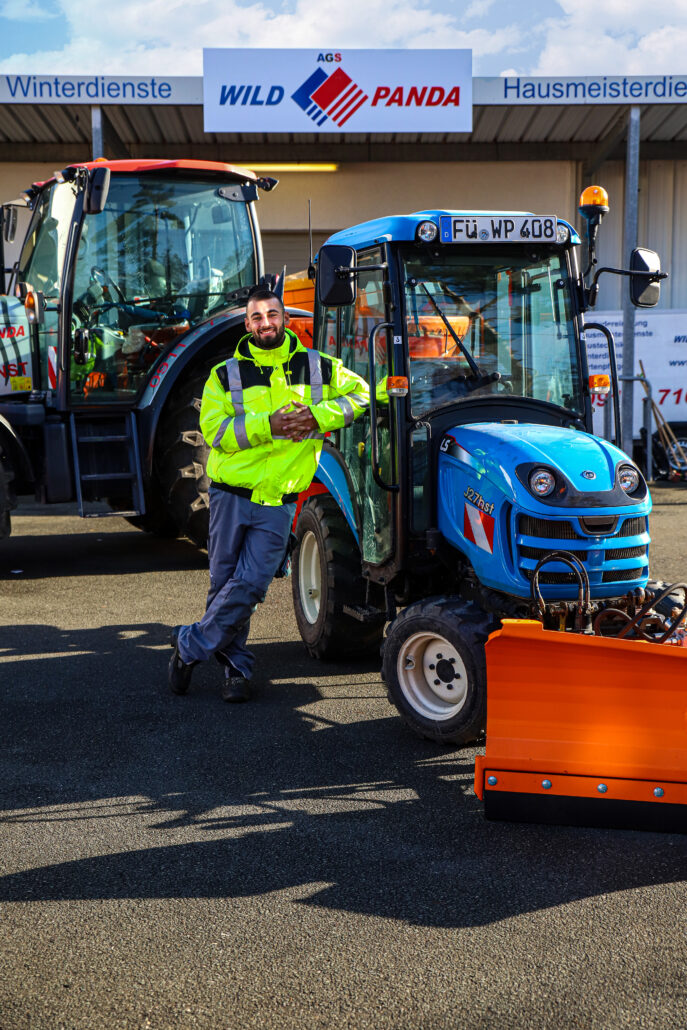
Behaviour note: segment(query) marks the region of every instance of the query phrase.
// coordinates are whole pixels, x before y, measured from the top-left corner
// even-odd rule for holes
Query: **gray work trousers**
[[[178,636],[178,648],[181,659],[187,663],[206,660],[217,654],[220,661],[246,678],[251,677],[255,656],[246,646],[251,616],[257,604],[264,600],[268,588],[284,557],[296,508],[295,502],[275,507],[261,505],[211,485],[208,549],[210,572],[210,584],[205,613],[200,621],[180,628]]]

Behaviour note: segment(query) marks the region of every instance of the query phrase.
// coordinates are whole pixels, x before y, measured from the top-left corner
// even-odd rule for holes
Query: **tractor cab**
[[[31,216],[19,249],[15,204],[1,207],[3,287],[0,307],[0,514],[14,505],[14,494],[33,492],[45,502],[78,500],[81,515],[90,514],[88,501],[107,500],[111,513],[125,514],[153,532],[185,533],[202,546],[207,536],[208,483],[205,474],[206,445],[197,427],[197,408],[210,367],[232,351],[243,332],[243,308],[250,288],[263,276],[262,252],[255,208],[259,189],[271,190],[277,182],[232,165],[192,160],[128,160],[70,165],[48,181],[32,185],[23,195]]]
[[[19,302],[8,296],[2,298],[6,340],[22,340],[22,382],[0,385],[1,393],[54,391],[58,409],[133,402],[145,386],[151,367],[178,338],[226,306],[228,295],[257,281],[260,272],[252,201],[257,197],[256,177],[248,171],[202,162],[120,161],[70,167],[28,190],[32,215],[12,280]]]
[[[374,375],[377,404],[369,424],[356,423],[342,432],[340,446],[352,480],[363,562],[371,579],[387,582],[415,551],[426,550],[426,533],[441,526],[443,512],[436,477],[438,459],[448,446],[446,432],[460,424],[502,424],[525,424],[565,427],[575,432],[591,432],[591,407],[586,362],[580,334],[581,303],[576,253],[580,240],[573,227],[558,219],[511,213],[471,214],[437,211],[374,221],[334,235],[320,253],[316,346],[337,354],[363,376]],[[350,267],[346,280],[335,268]]]

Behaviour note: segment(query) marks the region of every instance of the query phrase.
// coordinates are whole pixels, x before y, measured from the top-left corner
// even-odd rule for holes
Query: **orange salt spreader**
[[[672,638],[634,639],[546,631],[538,621],[506,619],[486,644],[487,672],[487,754],[476,757],[475,792],[484,802],[486,819],[636,829],[687,833],[687,647],[667,645]],[[684,646],[684,634],[680,631],[672,636],[673,643]]]

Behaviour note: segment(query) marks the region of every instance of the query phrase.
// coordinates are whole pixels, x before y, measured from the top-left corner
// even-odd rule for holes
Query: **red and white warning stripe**
[[[54,346],[48,346],[48,376],[50,389],[56,389],[57,385],[57,348]]]
[[[464,524],[463,531],[465,538],[473,543],[479,548],[493,554],[493,546],[495,522],[495,518],[468,502],[464,503]]]

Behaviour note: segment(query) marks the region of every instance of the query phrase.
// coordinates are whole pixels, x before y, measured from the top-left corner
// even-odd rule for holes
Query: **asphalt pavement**
[[[253,703],[233,707],[220,701],[221,669],[212,663],[195,670],[190,695],[176,698],[166,691],[169,627],[199,617],[207,587],[207,557],[186,541],[154,540],[119,519],[77,519],[66,508],[49,518],[26,506],[0,550],[3,625],[0,631],[0,1030],[167,1030],[171,1028],[389,1028],[393,1030],[506,1028],[683,1028],[687,1022],[687,836],[486,822],[472,788],[475,750],[445,750],[413,737],[389,705],[375,663],[332,665],[311,661],[298,638],[287,581],[275,582],[253,621],[252,640],[259,664]],[[654,492],[652,571],[659,579],[687,578],[687,487],[659,485]]]

